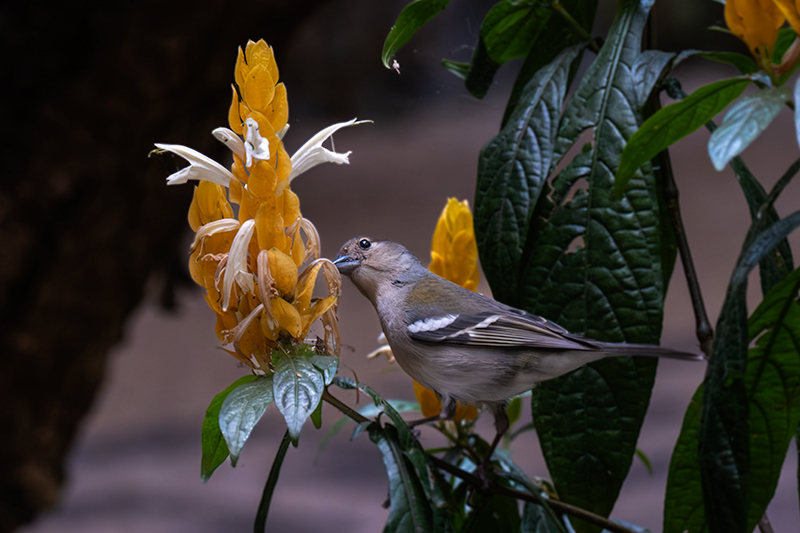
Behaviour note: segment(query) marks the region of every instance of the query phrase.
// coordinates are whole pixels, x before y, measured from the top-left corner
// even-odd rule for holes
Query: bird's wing
[[[571,334],[561,327],[541,317],[527,313],[510,314],[506,313],[483,312],[478,314],[450,314],[412,321],[408,326],[409,335],[413,340],[435,343],[447,343],[467,345],[518,348],[526,347],[534,348],[578,350],[598,350],[598,344]]]

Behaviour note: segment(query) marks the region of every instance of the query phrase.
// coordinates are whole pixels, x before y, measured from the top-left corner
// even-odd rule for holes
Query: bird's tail
[[[702,354],[685,352],[659,346],[642,344],[612,343],[600,343],[603,351],[610,356],[639,356],[662,357],[684,360],[696,360],[701,361],[706,359]]]

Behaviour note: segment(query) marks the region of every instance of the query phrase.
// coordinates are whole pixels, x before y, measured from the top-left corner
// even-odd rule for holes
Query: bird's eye
[[[371,246],[371,242],[367,239],[363,239],[359,241],[358,245],[362,250],[366,250],[370,248]]]

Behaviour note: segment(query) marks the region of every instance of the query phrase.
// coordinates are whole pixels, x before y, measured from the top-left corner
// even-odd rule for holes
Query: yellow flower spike
[[[275,94],[275,82],[270,75],[268,71],[264,66],[257,65],[248,72],[243,89],[243,98],[249,108],[254,111],[265,113]]]
[[[216,272],[221,259],[226,256],[235,235],[235,231],[231,231],[206,237],[200,246],[195,247],[190,256],[189,265],[190,274],[194,282],[210,291],[216,290]]]
[[[314,301],[309,309],[307,313],[301,313],[301,338],[305,338],[307,335],[311,325],[318,319],[331,309],[338,304],[339,294],[337,293],[332,293],[324,298]]]
[[[474,233],[472,215],[467,201],[460,202],[454,198],[450,198],[440,216],[432,240],[431,262],[428,268],[436,274],[454,283],[473,291],[477,290],[479,279],[478,256],[477,245]]]
[[[244,88],[245,78],[250,69],[249,65],[247,63],[245,53],[240,46],[238,49],[238,55],[234,73],[234,77],[236,84],[240,88]]]
[[[273,80],[277,81],[279,78],[279,72],[272,48],[262,39],[257,42],[249,41],[246,47],[245,54],[248,65],[252,68],[256,65],[261,65],[266,68]]]
[[[284,225],[283,218],[277,208],[275,199],[273,198],[261,203],[255,215],[255,222],[257,233],[258,245],[260,249],[268,249],[277,248],[282,251],[289,252],[287,244],[287,239],[284,232]]]
[[[268,351],[266,341],[259,326],[254,323],[259,316],[262,316],[263,303],[250,312],[235,328],[235,334],[233,342],[234,348],[239,358],[249,361],[248,364],[254,368],[260,368],[259,358],[263,360],[265,355]]]
[[[276,85],[273,99],[270,106],[270,112],[267,117],[276,132],[281,130],[287,125],[289,112],[287,94],[285,84],[281,83]]]
[[[227,199],[224,188],[220,185],[206,181],[199,181],[197,186],[195,187],[192,201],[190,205],[188,216],[189,223],[193,231],[197,231],[199,227],[217,220],[233,217],[233,211]]]
[[[324,332],[324,343],[328,354],[335,356],[339,356],[340,352],[340,337],[338,321],[338,317],[336,311],[336,304],[330,308],[322,315],[322,319]]]
[[[240,135],[244,134],[243,124],[244,120],[241,116],[240,109],[239,95],[235,87],[232,84],[232,101],[229,109],[228,122],[231,130]]]
[[[755,57],[759,60],[763,57],[769,58],[777,37],[778,31],[785,21],[785,17],[774,0],[727,0],[725,6],[725,19],[729,29],[738,37],[746,43]],[[763,49],[763,56],[759,49]]]
[[[426,418],[438,415],[441,411],[441,403],[437,395],[432,391],[424,387],[415,380],[412,379],[413,383],[414,392],[418,402],[420,404],[422,415]]]
[[[269,270],[275,287],[281,295],[290,299],[293,295],[298,279],[297,267],[292,258],[277,248],[273,248],[268,251],[268,258]]]
[[[277,340],[281,332],[286,332],[293,338],[297,339],[301,337],[302,326],[302,322],[300,314],[294,306],[282,298],[275,297],[271,299],[271,304],[274,318],[274,322],[265,319],[266,315],[262,315],[261,325],[263,333],[270,339]]]
[[[773,0],[776,5],[788,21],[791,26],[797,34],[800,34],[800,1],[796,0]]]

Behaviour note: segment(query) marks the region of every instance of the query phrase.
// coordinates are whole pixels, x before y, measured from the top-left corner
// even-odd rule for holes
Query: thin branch
[[[331,395],[326,387],[323,393],[322,400],[326,401],[338,409],[344,414],[359,423],[372,422],[372,421],[351,408],[338,399]]]
[[[569,515],[601,527],[613,533],[635,533],[630,529],[622,526],[603,517],[561,501],[547,498],[546,502],[555,512]],[[484,485],[478,477],[434,456],[429,456],[430,461],[439,468],[461,479],[480,491]],[[529,493],[496,485],[491,483],[486,492],[510,497],[539,505],[544,504],[537,497]]]

